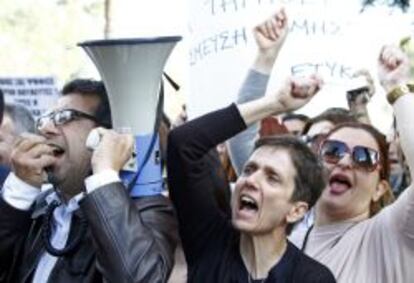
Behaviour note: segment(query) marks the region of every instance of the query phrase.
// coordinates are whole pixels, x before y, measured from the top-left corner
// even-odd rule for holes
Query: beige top
[[[350,222],[314,227],[309,236],[305,251],[310,256],[329,267],[339,283],[377,283],[386,282],[405,283],[414,282],[414,188],[409,188],[400,196],[396,202],[384,209],[379,214],[372,218],[361,222]],[[306,230],[297,230],[289,239],[301,249],[306,234]]]

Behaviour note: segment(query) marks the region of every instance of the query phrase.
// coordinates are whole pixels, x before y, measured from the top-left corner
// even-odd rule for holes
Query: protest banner
[[[189,42],[190,76],[191,85],[187,100],[189,117],[193,118],[207,112],[227,105],[235,100],[240,86],[254,58],[256,47],[252,31],[253,27],[270,16],[280,7],[284,6],[288,14],[290,32],[278,59],[267,91],[273,91],[281,81],[291,74],[298,75],[305,75],[317,72],[324,78],[325,85],[320,94],[299,112],[314,116],[328,107],[346,107],[345,91],[347,83],[354,72],[361,68],[368,69],[373,77],[377,75],[376,65],[381,46],[387,43],[398,42],[403,37],[414,32],[414,13],[412,8],[404,12],[398,7],[389,7],[385,0],[363,8],[360,1],[315,0],[194,0],[190,2]],[[375,95],[368,108],[377,127],[385,130],[391,122],[391,117],[384,118],[384,111],[390,113],[390,109],[382,95]],[[377,90],[382,90],[377,83]]]
[[[0,77],[0,88],[3,92],[5,96],[5,103],[14,103],[23,105],[30,110],[34,117],[37,117],[46,110],[50,108],[59,95],[56,85],[55,79],[52,77]]]

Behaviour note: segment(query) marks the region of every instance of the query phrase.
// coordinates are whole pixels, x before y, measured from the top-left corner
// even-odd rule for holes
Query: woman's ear
[[[288,214],[286,215],[286,219],[287,223],[291,224],[296,222],[302,219],[307,212],[309,207],[307,203],[306,202],[298,201],[296,202],[294,202],[294,203]]]
[[[388,181],[384,180],[380,180],[378,184],[372,197],[372,201],[375,202],[377,202],[390,188]]]

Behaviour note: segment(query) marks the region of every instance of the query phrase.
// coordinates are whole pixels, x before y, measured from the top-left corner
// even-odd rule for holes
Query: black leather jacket
[[[131,199],[121,183],[113,183],[100,188],[89,194],[81,201],[80,207],[89,222],[88,230],[84,238],[76,250],[71,254],[59,258],[47,282],[115,282],[166,282],[173,265],[173,257],[177,239],[177,226],[172,207],[168,199],[162,196],[147,197],[139,199]],[[4,200],[0,198],[0,282],[31,282],[39,260],[44,251],[44,247],[41,237],[41,227],[46,205],[44,196],[34,207],[31,211],[21,211],[7,204]],[[76,212],[72,220],[69,241],[74,234],[79,222]]]

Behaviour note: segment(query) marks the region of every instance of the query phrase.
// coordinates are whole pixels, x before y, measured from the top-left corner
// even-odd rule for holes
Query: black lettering
[[[0,85],[5,86],[9,86],[13,85],[13,83],[12,79],[0,79]]]
[[[231,46],[225,43],[228,41],[228,31],[225,31],[220,34],[220,37],[222,41],[221,46],[221,50],[223,50],[231,48]]]
[[[15,102],[23,105],[27,107],[30,107],[31,105],[30,100],[28,99],[18,99],[14,100],[17,101]]]
[[[190,59],[190,65],[193,65],[202,60],[206,57],[211,55],[216,54],[224,50],[234,48],[238,45],[245,44],[247,43],[247,36],[246,29],[244,26],[243,28],[231,30],[231,31],[228,30],[222,31],[203,40],[190,49],[189,53]]]
[[[23,79],[15,79],[14,84],[17,85],[21,86],[25,85],[25,83]]]
[[[14,89],[2,89],[2,90],[5,95],[14,96],[16,95],[16,90]]]
[[[238,5],[237,0],[221,0],[221,8],[224,13],[227,12],[228,8],[232,9],[233,7],[234,11],[238,11]]]
[[[326,67],[327,67],[330,72],[330,75],[333,76],[334,76],[336,67],[337,65],[338,64],[334,63],[325,62]]]
[[[328,26],[327,28],[325,23],[324,33],[330,35],[335,35],[339,34],[341,29],[340,25],[334,22],[329,22]]]
[[[307,35],[315,35],[319,34],[326,35],[335,35],[339,33],[340,31],[340,27],[337,23],[333,22],[323,22],[311,21],[307,19],[302,19],[304,20],[293,20],[290,30],[292,32],[301,32]]]
[[[339,76],[342,78],[346,78],[350,79],[352,76],[351,72],[351,68],[347,66],[343,66],[343,64],[340,68]]]
[[[299,75],[299,76],[307,74],[315,73],[317,69],[317,65],[310,63],[304,63],[296,65],[295,65],[291,67],[291,74],[294,76]]]
[[[235,30],[233,36],[235,44],[233,45],[237,45],[239,44],[239,40],[241,37],[241,41],[245,43],[247,43],[247,39],[246,30],[247,29],[243,28],[240,30]]]
[[[309,25],[307,19],[305,19],[301,22],[298,22],[298,20],[293,20],[292,23],[290,30],[291,32],[295,32],[296,30],[303,31],[304,31],[306,35],[309,35]]]
[[[26,89],[18,89],[17,92],[19,96],[22,96],[28,94],[28,90]]]
[[[198,60],[198,59],[200,60],[204,59],[202,58],[201,49],[201,44],[199,44],[199,45],[192,49],[192,57],[195,64]]]
[[[203,48],[202,47],[203,53],[203,55],[204,57],[211,53],[211,50],[209,49],[210,45],[210,43],[209,45],[211,39],[206,39],[208,40],[204,40],[202,44]]]

